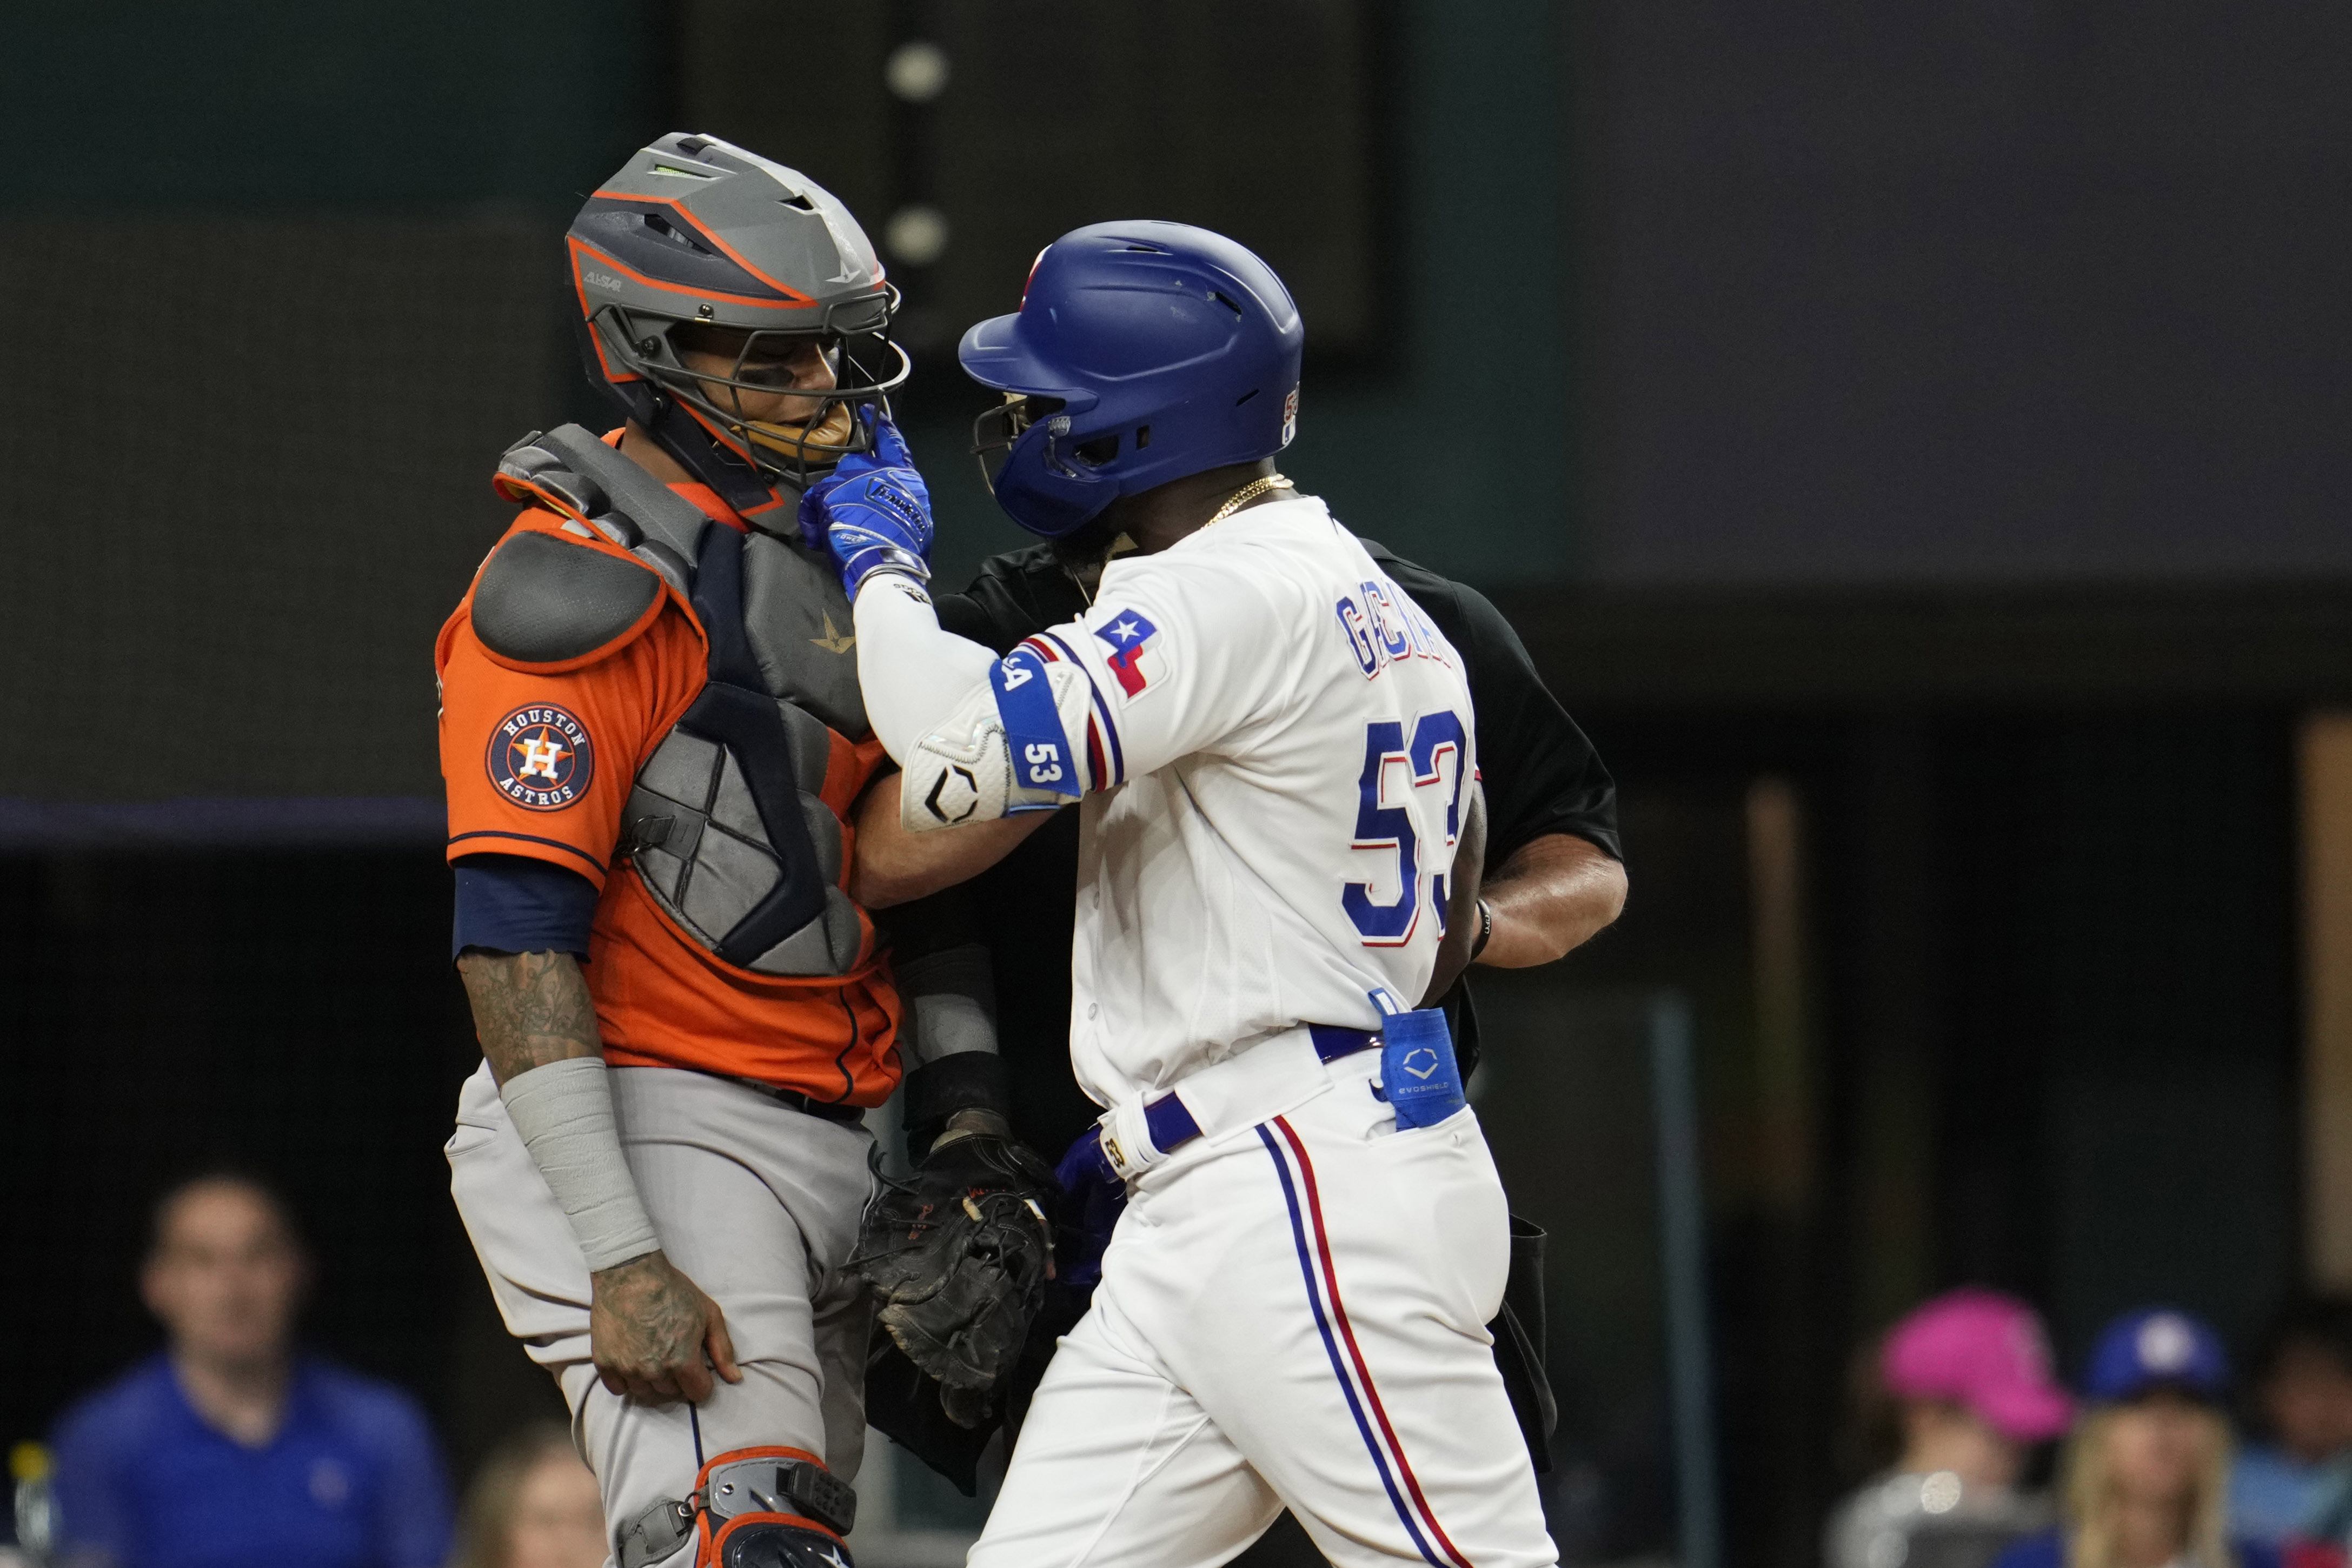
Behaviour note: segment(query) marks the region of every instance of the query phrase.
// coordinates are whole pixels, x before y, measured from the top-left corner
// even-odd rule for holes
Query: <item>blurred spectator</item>
[[[2247,1446],[2231,1473],[2231,1527],[2242,1534],[2279,1542],[2303,1538],[2343,1542],[2352,1527],[2352,1301],[2339,1297],[2305,1297],[2285,1304],[2265,1334],[2254,1373],[2255,1412],[2269,1441]]]
[[[2284,1568],[2281,1552],[2270,1543],[2229,1536],[2228,1482],[2232,1444],[2222,1404],[2228,1390],[2227,1359],[2217,1333],[2198,1320],[2170,1310],[2143,1310],[2118,1319],[2104,1331],[2093,1351],[2084,1391],[2089,1405],[2068,1444],[2063,1461],[2060,1527],[2022,1541],[2003,1556],[1999,1568]]]
[[[466,1497],[461,1521],[461,1547],[450,1568],[601,1568],[607,1555],[598,1485],[579,1455],[567,1426],[552,1421],[525,1428],[506,1440],[485,1460]]]
[[[2014,1541],[2047,1521],[2046,1504],[2017,1489],[2031,1447],[2064,1431],[2071,1404],[2053,1377],[2046,1337],[2037,1315],[2022,1302],[1992,1291],[1964,1288],[1927,1302],[1897,1324],[1883,1341],[1878,1369],[1881,1386],[1895,1402],[1901,1451],[1893,1468],[1850,1495],[1832,1514],[1825,1543],[1829,1568],[1983,1568]]]
[[[438,1458],[423,1415],[404,1394],[297,1351],[293,1331],[309,1269],[285,1206],[265,1186],[243,1175],[214,1173],[177,1185],[158,1203],[141,1281],[144,1302],[165,1328],[168,1348],[71,1407],[57,1428],[54,1479],[63,1563],[120,1568],[440,1568],[449,1547],[449,1504]]]

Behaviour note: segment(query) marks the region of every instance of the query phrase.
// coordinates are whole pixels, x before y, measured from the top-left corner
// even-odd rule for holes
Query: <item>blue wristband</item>
[[[990,678],[1012,755],[1014,782],[1020,787],[1076,798],[1082,791],[1045,674],[1045,662],[1032,648],[1017,647],[992,668]],[[1015,805],[1012,811],[1048,809],[1052,807]]]

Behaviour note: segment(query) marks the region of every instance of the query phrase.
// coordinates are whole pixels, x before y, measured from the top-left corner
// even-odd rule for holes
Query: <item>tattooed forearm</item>
[[[468,951],[458,962],[482,1048],[494,1075],[501,1084],[535,1067],[567,1058],[597,1056],[602,1047],[586,982],[574,957],[563,952],[499,955]]]

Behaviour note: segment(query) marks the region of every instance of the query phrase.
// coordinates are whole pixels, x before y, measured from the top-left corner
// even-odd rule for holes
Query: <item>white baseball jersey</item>
[[[1412,1008],[1429,984],[1442,936],[1454,847],[1475,770],[1471,701],[1458,653],[1317,500],[1304,498],[1256,507],[1156,554],[1113,560],[1087,616],[1027,640],[1041,659],[1079,667],[1084,683],[1058,682],[1062,723],[1087,780],[1073,963],[1072,1060],[1081,1087],[1105,1105],[1167,1086],[1265,1035],[1304,1022],[1372,1027],[1383,1013]]]
[[[1324,1058],[1300,1023],[1374,1027],[1383,1012],[1412,1007],[1433,975],[1458,831],[1475,770],[1471,701],[1458,655],[1318,502],[1302,499],[1255,508],[1156,554],[1112,562],[1087,616],[1034,637],[1001,661],[941,633],[908,584],[858,597],[863,679],[877,731],[908,765],[901,812],[919,828],[1084,795],[1074,958],[1073,1060],[1080,1083],[1119,1119],[1164,1089],[1209,1120],[1199,1133],[1123,1172],[1127,1194],[1087,1315],[1060,1343],[1024,1423],[999,1499],[968,1568],[1195,1568],[1228,1561],[1287,1506],[1341,1568],[1546,1568],[1555,1561],[1528,1455],[1486,1335],[1508,1273],[1507,1206],[1473,1110],[1401,1129],[1376,1049]]]

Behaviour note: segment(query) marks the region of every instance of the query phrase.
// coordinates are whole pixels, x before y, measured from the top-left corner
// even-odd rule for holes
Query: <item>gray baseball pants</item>
[[[782,1444],[815,1454],[844,1481],[856,1477],[864,1444],[863,1369],[872,1308],[845,1267],[870,1191],[869,1132],[796,1111],[751,1088],[706,1074],[672,1068],[615,1068],[609,1074],[621,1143],[666,1255],[722,1309],[744,1381],[718,1384],[703,1405],[643,1405],[605,1391],[590,1357],[590,1279],[567,1220],[515,1131],[486,1063],[464,1086],[447,1148],[454,1196],[508,1329],[557,1380],[571,1409],[575,1440],[601,1484],[609,1545],[618,1558],[617,1534],[651,1504],[688,1495],[702,1459],[743,1447]],[[691,1562],[691,1542],[664,1564]]]

